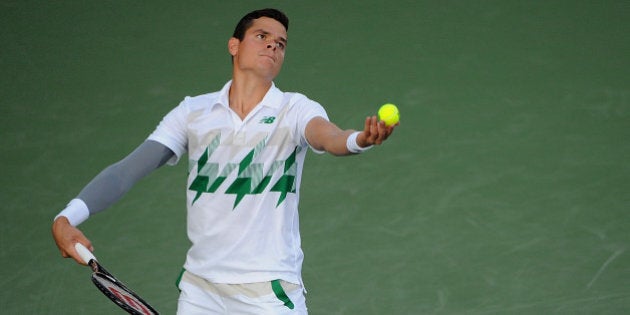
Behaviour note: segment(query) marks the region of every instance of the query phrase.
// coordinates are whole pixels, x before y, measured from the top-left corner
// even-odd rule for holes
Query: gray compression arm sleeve
[[[116,202],[139,180],[153,171],[166,163],[174,154],[170,149],[160,143],[150,140],[146,140],[126,157],[120,161],[107,167],[85,186],[76,198],[83,200],[88,207],[90,214],[102,211]]]

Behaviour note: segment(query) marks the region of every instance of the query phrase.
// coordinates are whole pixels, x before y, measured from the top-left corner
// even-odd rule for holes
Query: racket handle
[[[92,260],[97,260],[90,250],[87,249],[84,245],[80,243],[76,243],[75,246],[76,251],[86,264],[88,264]]]

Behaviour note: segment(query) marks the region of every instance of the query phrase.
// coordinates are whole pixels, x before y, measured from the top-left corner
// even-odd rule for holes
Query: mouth
[[[260,54],[260,56],[269,58],[270,59],[275,63],[276,61],[275,57],[271,55],[265,54]]]

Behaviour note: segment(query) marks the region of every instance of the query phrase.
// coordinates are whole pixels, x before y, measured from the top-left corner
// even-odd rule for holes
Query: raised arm
[[[361,149],[368,148],[373,145],[380,145],[391,135],[394,129],[398,124],[391,126],[386,126],[384,122],[379,122],[376,116],[373,116],[365,118],[364,129],[356,134],[356,138],[352,135],[357,132],[351,129],[343,130],[331,122],[321,117],[312,118],[307,125],[305,134],[308,142],[314,149],[324,151],[337,156],[341,156],[348,155],[360,152]],[[358,146],[354,147],[352,142]]]

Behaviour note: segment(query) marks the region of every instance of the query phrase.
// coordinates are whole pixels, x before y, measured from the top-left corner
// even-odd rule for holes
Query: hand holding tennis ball
[[[379,120],[384,121],[387,126],[391,126],[397,124],[399,121],[400,116],[399,111],[396,105],[389,103],[382,105],[378,111],[378,116]]]

